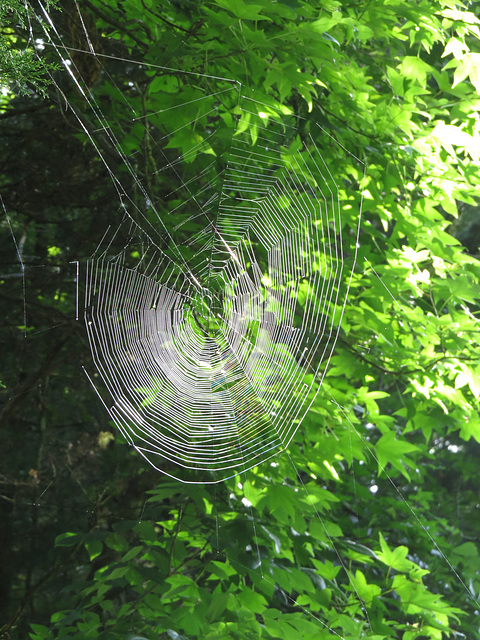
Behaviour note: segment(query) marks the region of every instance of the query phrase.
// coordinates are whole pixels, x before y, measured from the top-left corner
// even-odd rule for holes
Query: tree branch
[[[341,122],[343,126],[350,130],[358,135],[361,135],[377,142],[380,140],[371,134],[367,134],[356,129],[351,126],[343,119],[334,113],[327,109],[317,101],[314,101],[317,107],[329,115]]]
[[[397,370],[392,370],[369,359],[355,349],[354,349],[352,344],[338,336],[339,342],[349,347],[351,351],[363,361],[369,365],[381,371],[386,374],[397,376],[402,375],[409,375],[415,373],[419,373],[427,369],[429,369],[439,362],[446,360],[453,360],[470,362],[479,360],[480,356],[475,357],[465,356],[453,356],[443,355],[430,361],[423,367],[419,367],[408,369],[401,368]]]
[[[102,11],[89,0],[85,0],[85,2],[92,11],[94,13],[103,20],[121,31],[130,37],[138,46],[144,50],[148,49],[148,45],[126,28],[131,21],[126,21],[122,23],[119,22],[112,17],[106,14]]]
[[[196,33],[203,23],[201,20],[200,23],[194,23],[189,30],[176,24],[172,22],[158,13],[154,11],[145,4],[144,0],[141,0],[141,3],[145,10],[163,22],[171,27],[179,30],[191,36],[196,36]]]

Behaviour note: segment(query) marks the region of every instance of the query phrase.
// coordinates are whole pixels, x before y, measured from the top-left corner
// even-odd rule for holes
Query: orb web
[[[355,255],[343,255],[343,228],[338,188],[311,134],[302,141],[291,117],[265,105],[260,113],[253,98],[244,97],[238,102],[236,128],[229,147],[222,155],[223,169],[218,173],[218,160],[205,166],[195,180],[202,185],[195,193],[182,175],[168,199],[174,203],[169,212],[160,211],[147,199],[147,209],[138,223],[128,214],[123,222],[128,240],[122,249],[112,255],[112,240],[107,235],[86,266],[85,320],[94,363],[112,399],[107,405],[110,417],[130,444],[158,470],[186,482],[216,482],[258,465],[286,448],[319,390],[337,338]],[[158,170],[159,174],[211,150],[207,139],[187,150]]]
[[[81,55],[92,55],[106,77],[111,77],[108,66],[120,62],[125,65],[125,85],[115,87],[122,95],[130,121],[117,124],[108,110],[109,96],[91,92],[79,68],[76,49],[70,50],[47,13],[43,12],[52,34],[46,33],[83,102],[74,112],[84,136],[88,137],[111,178],[120,203],[121,222],[111,222],[90,259],[85,264],[85,321],[94,365],[110,397],[103,401],[111,418],[128,442],[158,470],[185,482],[218,482],[264,462],[287,447],[319,391],[336,342],[356,258],[361,207],[343,224],[338,186],[321,152],[328,146],[330,159],[344,151],[358,187],[364,173],[364,165],[345,150],[326,131],[288,108],[263,104],[234,80],[163,67],[148,59],[137,62],[127,57],[104,55],[90,48]],[[162,109],[151,112],[146,94],[138,94],[142,85],[148,86],[148,97],[160,91]],[[348,251],[344,251],[345,229],[348,234]]]

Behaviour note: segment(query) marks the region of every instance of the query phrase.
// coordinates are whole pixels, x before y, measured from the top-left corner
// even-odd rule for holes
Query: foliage
[[[82,4],[82,15],[65,2],[54,20],[64,39],[74,42],[72,84],[60,70],[55,81],[68,98],[69,110],[48,100],[40,104],[17,99],[8,108],[2,129],[1,176],[5,206],[25,269],[22,273],[7,221],[1,226],[5,274],[0,275],[0,301],[5,322],[3,360],[5,446],[2,455],[3,576],[5,633],[38,640],[59,638],[304,638],[439,639],[453,637],[479,638],[480,557],[478,550],[479,417],[478,234],[470,254],[454,236],[468,211],[478,216],[480,109],[478,4],[446,0],[371,0],[360,3],[332,0],[169,2],[92,0]],[[168,213],[176,208],[168,198],[177,177],[174,171],[158,176],[156,153],[169,158],[209,135],[207,122],[198,120],[185,137],[174,134],[179,124],[196,120],[192,104],[167,112],[185,96],[210,95],[224,82],[213,77],[236,80],[257,103],[291,111],[303,137],[312,134],[339,186],[347,251],[355,247],[352,212],[364,203],[359,253],[339,341],[319,395],[285,455],[217,487],[173,483],[147,469],[114,432],[79,368],[90,360],[82,328],[75,321],[74,259],[92,254],[107,225],[122,220],[111,172],[130,188],[139,210],[146,210],[142,190],[125,169],[128,157],[138,180]],[[220,168],[234,127],[235,99],[225,98],[211,150]],[[177,175],[201,189],[201,170],[212,153],[184,160]],[[367,165],[367,181],[362,187],[357,165],[323,134],[316,123]],[[106,137],[96,111],[86,109],[91,95],[111,129]],[[26,324],[23,318],[22,276],[26,283]],[[206,81],[172,67],[210,76]],[[179,219],[165,215],[172,233]],[[97,56],[88,55],[87,33]],[[132,119],[132,111],[152,117]]]
[[[5,91],[11,83],[20,94],[29,95],[29,86],[34,87],[40,95],[45,96],[46,86],[50,83],[46,74],[59,67],[55,64],[45,65],[32,48],[26,44],[23,38],[19,38],[18,28],[25,29],[30,20],[29,8],[27,4],[19,0],[8,0],[0,4],[0,25],[2,25],[2,33],[0,37],[0,88]],[[47,0],[46,7],[52,7],[58,4],[58,0]]]

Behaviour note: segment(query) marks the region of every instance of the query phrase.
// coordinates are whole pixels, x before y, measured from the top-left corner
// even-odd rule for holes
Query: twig
[[[90,9],[99,17],[109,24],[110,24],[120,30],[124,33],[128,35],[138,46],[144,50],[149,46],[130,31],[127,31],[125,27],[131,21],[127,21],[123,23],[119,22],[112,17],[106,14],[97,7],[90,2],[90,0],[85,0],[85,2]]]
[[[154,11],[145,4],[144,0],[141,0],[141,3],[145,10],[163,22],[171,27],[179,30],[191,36],[191,35],[195,36],[197,31],[203,23],[202,20],[195,30],[193,29],[197,23],[193,24],[189,30],[176,24],[172,22],[158,13]]]
[[[359,135],[361,135],[377,142],[379,141],[378,137],[373,136],[373,135],[362,132],[356,129],[351,126],[343,119],[334,113],[327,109],[317,101],[314,102],[318,108],[319,108],[329,115],[335,118],[343,124],[346,128]]]
[[[419,367],[408,369],[401,368],[397,370],[392,370],[373,361],[366,357],[355,349],[354,349],[352,344],[340,337],[337,339],[342,343],[351,348],[353,353],[366,363],[389,375],[409,375],[413,373],[418,373],[431,368],[437,363],[445,360],[474,361],[478,360],[480,356],[453,356],[443,355],[430,361],[423,367]]]

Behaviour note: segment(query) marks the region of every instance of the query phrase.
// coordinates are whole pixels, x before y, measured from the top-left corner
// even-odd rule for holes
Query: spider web
[[[85,321],[94,364],[110,397],[103,401],[110,417],[129,443],[159,471],[185,482],[218,482],[260,464],[286,448],[318,393],[337,339],[356,257],[361,207],[349,222],[351,248],[344,252],[344,229],[338,187],[322,155],[319,140],[330,145],[333,139],[317,125],[310,127],[288,109],[261,103],[235,81],[150,65],[153,74],[160,73],[160,87],[167,95],[165,108],[153,114],[132,109],[131,149],[121,144],[107,118],[86,87],[72,49],[67,48],[48,15],[43,13],[58,41],[50,40],[87,105],[102,135],[116,148],[125,176],[111,168],[112,161],[79,112],[75,114],[109,172],[118,194],[122,220],[108,227],[92,257],[82,266],[85,285]],[[145,180],[140,179],[135,169],[135,154],[142,137],[149,157]],[[98,58],[86,34],[91,56]],[[364,174],[363,164],[349,156]],[[189,79],[179,87],[178,76]]]
[[[181,472],[215,472],[210,481],[217,481],[255,466],[286,448],[318,392],[338,334],[348,287],[343,271],[353,269],[354,254],[346,267],[342,247],[342,223],[337,187],[313,139],[289,152],[289,144],[296,139],[296,128],[276,119],[280,114],[250,111],[256,104],[249,98],[241,101],[235,134],[226,156],[227,164],[218,181],[214,162],[201,173],[202,188],[193,195],[185,182],[171,196],[180,203],[174,208],[174,219],[186,215],[174,228],[176,233],[193,221],[201,227],[181,243],[174,240],[162,215],[153,205],[147,230],[127,214],[128,242],[121,252],[111,256],[107,238],[86,266],[86,323],[94,362],[113,400],[108,413],[130,443],[156,468],[181,480],[208,482],[208,476]],[[158,171],[163,172],[193,154],[208,153],[211,147],[204,140],[198,148],[190,149]]]

